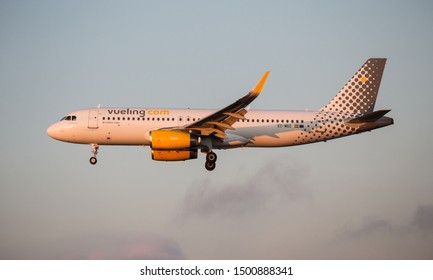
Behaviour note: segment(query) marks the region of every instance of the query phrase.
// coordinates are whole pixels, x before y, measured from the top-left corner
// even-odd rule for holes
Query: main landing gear
[[[98,153],[99,145],[97,144],[91,144],[92,152],[93,155],[89,160],[92,165],[95,165],[97,163],[97,159],[96,156]]]
[[[213,152],[211,151],[206,154],[206,158],[205,167],[208,171],[211,171],[215,169],[216,165],[217,155]]]

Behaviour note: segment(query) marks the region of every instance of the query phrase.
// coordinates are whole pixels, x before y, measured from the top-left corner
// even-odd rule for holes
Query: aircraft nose
[[[46,131],[49,136],[54,139],[56,139],[56,137],[58,133],[58,129],[55,124],[53,125],[52,125],[49,127],[48,127],[47,131]]]

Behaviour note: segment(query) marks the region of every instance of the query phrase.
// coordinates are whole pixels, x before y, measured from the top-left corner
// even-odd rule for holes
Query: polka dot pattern
[[[324,141],[349,135],[355,133],[356,133],[356,127],[351,127],[346,125],[345,120],[352,118],[353,114],[342,112],[330,112],[322,111],[317,113],[313,121],[312,121],[305,126],[304,127],[303,131],[298,132],[297,137],[294,142],[295,145],[299,144],[303,144],[312,143],[320,141]]]
[[[363,65],[333,99],[329,104],[322,108],[322,111],[345,112],[355,115],[361,115],[366,113],[373,112],[386,60],[387,59],[375,58],[366,61]]]
[[[362,65],[362,66],[343,88],[339,92],[332,100],[332,101],[318,112],[313,121],[307,124],[303,130],[298,132],[293,144],[297,145],[311,143],[319,141],[324,141],[349,135],[356,133],[358,127],[348,125],[346,121],[369,112],[373,112],[386,60],[387,59],[370,59]]]

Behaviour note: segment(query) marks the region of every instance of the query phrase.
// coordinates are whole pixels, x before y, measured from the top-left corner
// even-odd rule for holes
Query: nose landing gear
[[[95,165],[97,163],[97,159],[96,156],[98,153],[99,145],[97,144],[91,144],[92,152],[93,155],[89,160],[92,165]]]
[[[217,155],[213,152],[211,151],[206,154],[206,158],[205,167],[208,171],[213,171],[215,169],[216,165]]]

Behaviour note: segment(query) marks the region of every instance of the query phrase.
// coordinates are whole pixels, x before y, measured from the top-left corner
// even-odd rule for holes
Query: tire
[[[205,168],[209,171],[213,171],[215,169],[216,165],[216,163],[211,161],[206,161],[205,164]]]
[[[92,165],[95,165],[97,162],[97,158],[95,157],[91,157],[89,160]]]
[[[214,152],[210,152],[208,153],[207,153],[206,157],[206,161],[212,162],[216,162],[217,160],[217,156]]]

